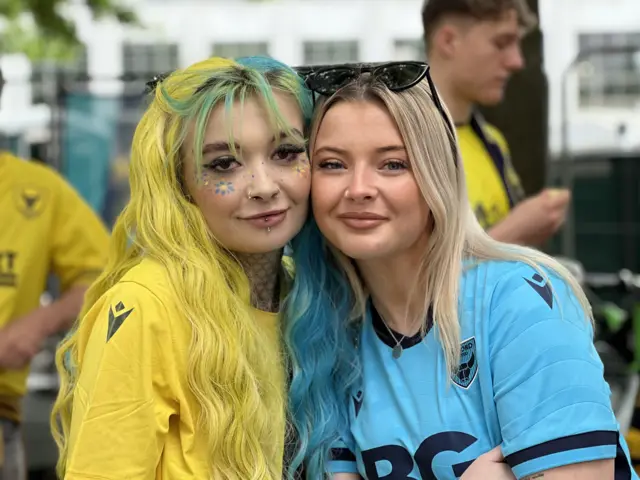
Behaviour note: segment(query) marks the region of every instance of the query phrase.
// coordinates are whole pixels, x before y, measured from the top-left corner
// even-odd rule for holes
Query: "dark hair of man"
[[[526,31],[532,30],[537,25],[537,19],[528,6],[526,0],[425,0],[422,10],[422,18],[424,33],[424,39],[428,42],[432,35],[443,19],[453,17],[474,19],[479,21],[499,19],[504,13],[510,10],[515,10],[517,14],[519,23]]]

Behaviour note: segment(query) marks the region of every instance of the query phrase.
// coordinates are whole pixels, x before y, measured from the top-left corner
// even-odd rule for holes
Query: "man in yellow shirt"
[[[564,223],[570,198],[569,191],[549,189],[526,199],[517,174],[511,162],[507,142],[496,128],[488,124],[474,108],[477,105],[494,105],[502,100],[507,82],[511,75],[523,67],[523,59],[520,49],[522,35],[535,24],[535,18],[528,8],[525,0],[425,0],[422,16],[427,52],[434,81],[457,126],[457,130],[468,187],[469,199],[480,223],[494,238],[503,241],[534,246],[542,246]]]
[[[25,466],[20,427],[22,398],[26,392],[26,381],[30,362],[48,336],[66,329],[79,313],[86,288],[96,277],[104,266],[108,244],[108,232],[98,217],[80,197],[57,173],[45,166],[17,158],[10,154],[0,152],[0,272],[0,480],[20,480],[25,478]],[[60,280],[62,296],[50,305],[40,307],[40,297],[46,288],[47,278],[51,272]],[[3,83],[0,72],[0,92]]]

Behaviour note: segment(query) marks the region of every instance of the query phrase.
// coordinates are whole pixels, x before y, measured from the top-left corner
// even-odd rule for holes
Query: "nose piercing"
[[[251,191],[249,189],[248,193],[248,197],[247,197],[249,200],[252,199]]]

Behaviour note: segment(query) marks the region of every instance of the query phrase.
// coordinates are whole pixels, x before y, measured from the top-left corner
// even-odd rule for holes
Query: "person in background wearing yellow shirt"
[[[37,163],[23,160],[5,152],[0,152],[0,279],[0,480],[23,480],[26,476],[26,465],[21,430],[21,401],[26,392],[26,382],[30,361],[40,350],[46,338],[69,327],[80,311],[87,286],[94,281],[104,267],[108,246],[108,232],[99,218],[73,188],[53,170]],[[40,306],[40,298],[46,287],[48,277],[52,272],[59,278],[63,292],[61,298],[46,306]],[[0,71],[0,93],[4,81]]]
[[[60,449],[59,476],[67,480],[104,479],[209,479],[282,480],[284,463],[287,399],[287,371],[278,312],[290,278],[283,266],[283,249],[301,229],[307,217],[310,178],[305,136],[312,109],[312,98],[302,79],[290,68],[267,57],[249,57],[236,60],[212,58],[177,71],[151,85],[153,97],[134,134],[130,167],[130,200],[113,227],[111,255],[104,273],[89,290],[82,315],[71,336],[60,346],[56,359],[62,382],[52,418],[52,428]]]
[[[536,20],[524,0],[425,0],[422,12],[425,42],[435,84],[455,122],[468,186],[468,195],[477,218],[490,235],[500,241],[541,247],[564,224],[571,195],[567,190],[547,189],[526,199],[517,174],[511,162],[507,142],[495,127],[487,123],[475,109],[475,105],[495,105],[503,99],[505,87],[511,75],[522,68],[524,63],[519,44],[524,34],[535,25]]]

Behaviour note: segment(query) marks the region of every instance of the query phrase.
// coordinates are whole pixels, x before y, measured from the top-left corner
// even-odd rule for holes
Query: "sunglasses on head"
[[[173,72],[165,72],[167,73],[162,73],[155,75],[152,79],[145,83],[145,89],[144,93],[147,95],[155,91],[156,87],[169,76]]]
[[[154,92],[158,85],[171,75],[172,72],[168,72],[155,75],[152,79],[145,83],[145,87],[144,94],[148,95]],[[216,79],[212,78],[207,80],[194,91],[196,94],[204,90],[210,86],[214,83]]]
[[[356,81],[363,74],[370,74],[373,80],[381,83],[393,92],[400,92],[412,88],[426,78],[428,83],[434,105],[442,117],[450,136],[450,140],[453,145],[455,137],[454,129],[445,111],[430,74],[430,67],[426,62],[406,61],[402,62],[372,63],[362,63],[295,67],[295,69],[304,80],[308,88],[313,92],[323,96],[330,97],[344,87]],[[454,145],[454,160],[457,166],[457,149]]]
[[[323,96],[330,96],[343,87],[357,80],[359,76],[366,73],[372,75],[376,80],[381,82],[392,91],[399,92],[413,87],[429,74],[429,65],[423,62],[392,62],[388,63],[362,63],[331,65],[324,65],[305,67],[296,67],[295,69],[304,79],[310,89]]]

